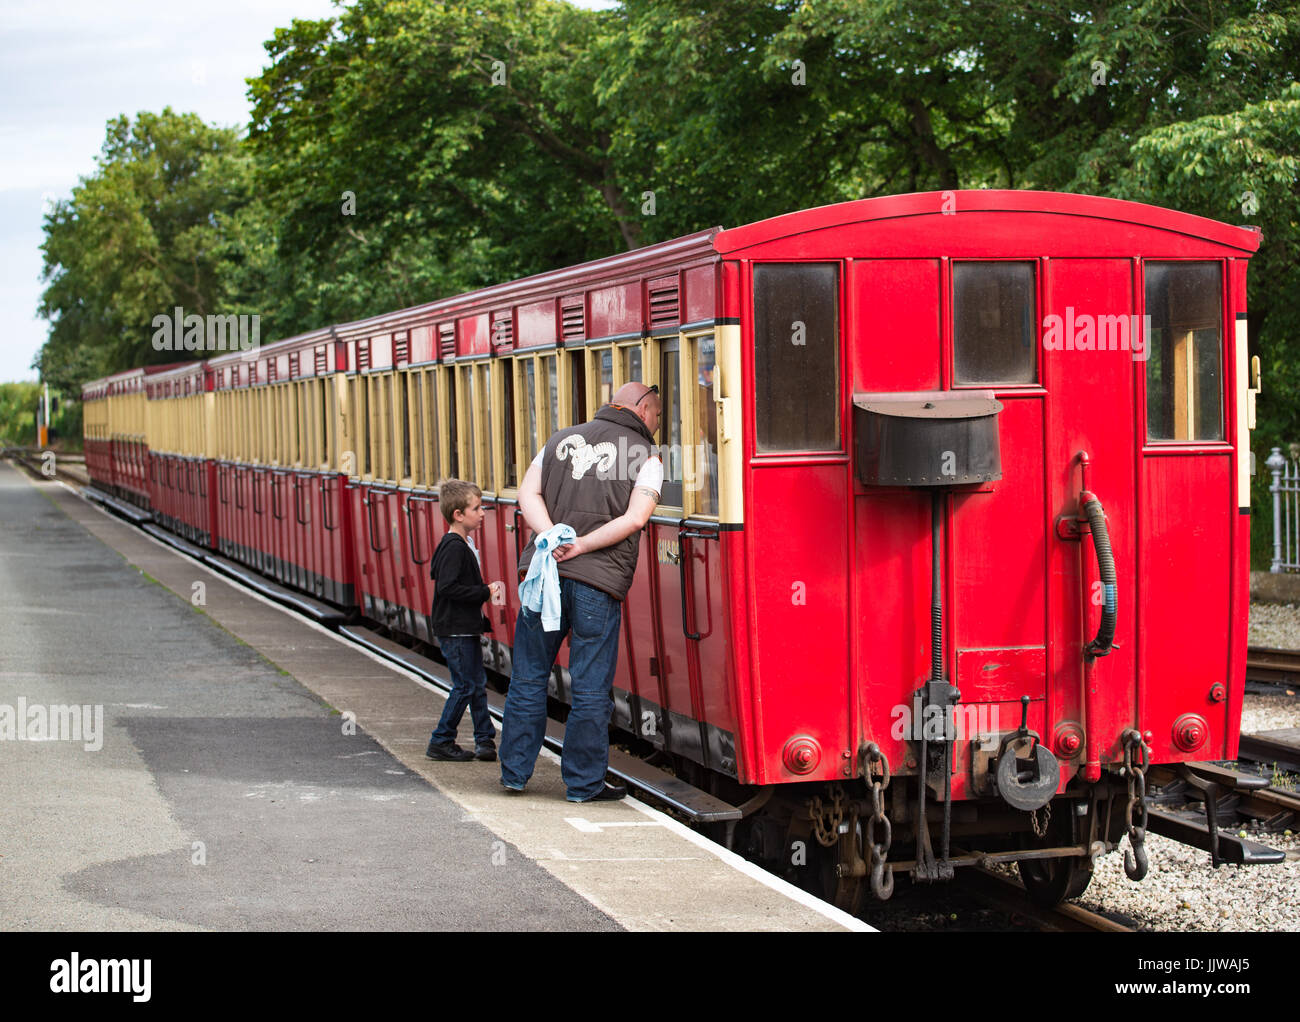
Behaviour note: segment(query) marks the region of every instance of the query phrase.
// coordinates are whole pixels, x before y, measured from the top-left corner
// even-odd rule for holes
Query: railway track
[[[74,485],[84,486],[89,484],[89,477],[85,469],[84,457],[77,455],[52,452],[56,456],[46,459],[43,452],[34,449],[9,447],[0,450],[0,458],[12,460],[35,476],[46,478],[61,478]]]
[[[1300,792],[1266,783],[1269,778],[1231,770],[1216,764],[1187,764],[1185,770],[1169,766],[1152,766],[1146,775],[1153,788],[1150,830],[1211,852],[1212,862],[1240,862],[1252,857],[1256,862],[1279,861],[1273,857],[1298,858],[1296,851],[1281,853],[1257,844],[1252,838],[1265,838],[1270,834],[1287,834],[1300,830]]]
[[[1042,908],[1031,901],[1023,885],[1011,876],[977,866],[958,870],[957,883],[960,888],[992,907],[1028,921],[1043,931],[1054,932],[1134,932],[1132,927],[1069,902],[1065,902],[1052,908]]]
[[[1246,674],[1246,681],[1293,688],[1300,685],[1300,651],[1260,646],[1250,646],[1247,651]]]

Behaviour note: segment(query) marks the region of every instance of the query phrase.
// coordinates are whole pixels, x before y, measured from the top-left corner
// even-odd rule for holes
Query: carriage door
[[[1075,742],[1069,730],[1076,726],[1085,739],[1097,738],[1100,762],[1119,757],[1116,738],[1136,721],[1135,668],[1137,649],[1135,627],[1139,580],[1136,571],[1137,524],[1133,466],[1136,455],[1134,381],[1142,363],[1134,355],[1132,262],[1118,259],[1054,259],[1047,262],[1042,323],[1043,380],[1047,390],[1046,429],[1049,661],[1049,709],[1059,725],[1055,752],[1064,760]],[[1092,721],[1086,715],[1084,646],[1097,634],[1105,599],[1091,536],[1072,540],[1055,527],[1060,517],[1077,517],[1084,485],[1080,451],[1088,454],[1087,489],[1095,494],[1105,510],[1117,574],[1117,649],[1089,663],[1095,692]],[[1084,760],[1082,751],[1072,757],[1076,765]]]
[[[1148,261],[1143,268],[1143,299],[1150,335],[1146,362],[1138,365],[1145,415],[1140,457],[1141,614],[1139,727],[1149,732],[1156,761],[1173,758],[1210,759],[1227,755],[1226,736],[1233,727],[1232,699],[1224,699],[1223,684],[1231,678],[1230,612],[1244,613],[1230,602],[1235,584],[1232,546],[1238,499],[1230,435],[1225,428],[1225,337],[1224,264],[1216,261]]]
[[[850,732],[849,523],[852,469],[846,446],[841,348],[841,264],[823,263],[757,263],[752,268],[753,449],[745,522],[752,667],[758,686],[758,748],[778,750],[792,747],[791,741],[821,750],[814,766],[800,776],[781,760],[760,764],[759,783],[798,776],[820,779],[841,777],[852,768],[855,745]]]

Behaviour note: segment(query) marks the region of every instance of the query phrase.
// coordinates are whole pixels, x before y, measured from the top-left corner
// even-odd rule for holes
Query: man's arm
[[[627,512],[584,536],[578,537],[575,542],[558,547],[554,553],[555,560],[559,562],[616,544],[644,528],[657,506],[658,494],[646,487],[638,487],[634,490]]]
[[[536,464],[531,464],[520,485],[517,496],[520,510],[529,528],[539,535],[550,529],[553,524],[543,499],[541,490],[542,472]]]

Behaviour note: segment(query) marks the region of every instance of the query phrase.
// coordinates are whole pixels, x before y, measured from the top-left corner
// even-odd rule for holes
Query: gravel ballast
[[[1208,853],[1157,835],[1147,836],[1150,872],[1139,884],[1128,880],[1123,869],[1123,853],[1129,846],[1125,838],[1119,852],[1099,859],[1092,883],[1076,903],[1094,911],[1119,915],[1143,931],[1300,931],[1300,836],[1247,832],[1250,839],[1288,853],[1288,861],[1276,866],[1211,866]],[[1294,605],[1252,604],[1249,635],[1250,644],[1300,650],[1300,610]],[[1279,694],[1244,696],[1242,732],[1300,727],[1300,696]]]

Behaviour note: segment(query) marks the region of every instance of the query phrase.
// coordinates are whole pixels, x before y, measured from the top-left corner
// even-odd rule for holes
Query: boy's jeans
[[[467,705],[472,712],[475,746],[493,745],[496,732],[489,713],[486,695],[486,676],[481,654],[480,639],[475,636],[440,636],[439,641],[440,647],[450,669],[454,685],[448,696],[439,722],[431,737],[434,744],[445,744],[455,742],[458,727]]]
[[[617,663],[622,603],[600,590],[568,578],[560,578],[561,618],[559,631],[544,632],[539,615],[522,607],[516,621],[513,650],[513,670],[505,707],[500,754],[503,784],[522,789],[531,776],[544,738],[546,721],[547,681],[564,638],[570,636],[571,711],[567,719],[562,758],[562,775],[570,798],[588,798],[603,789],[608,763],[608,729],[612,711],[612,684]]]

